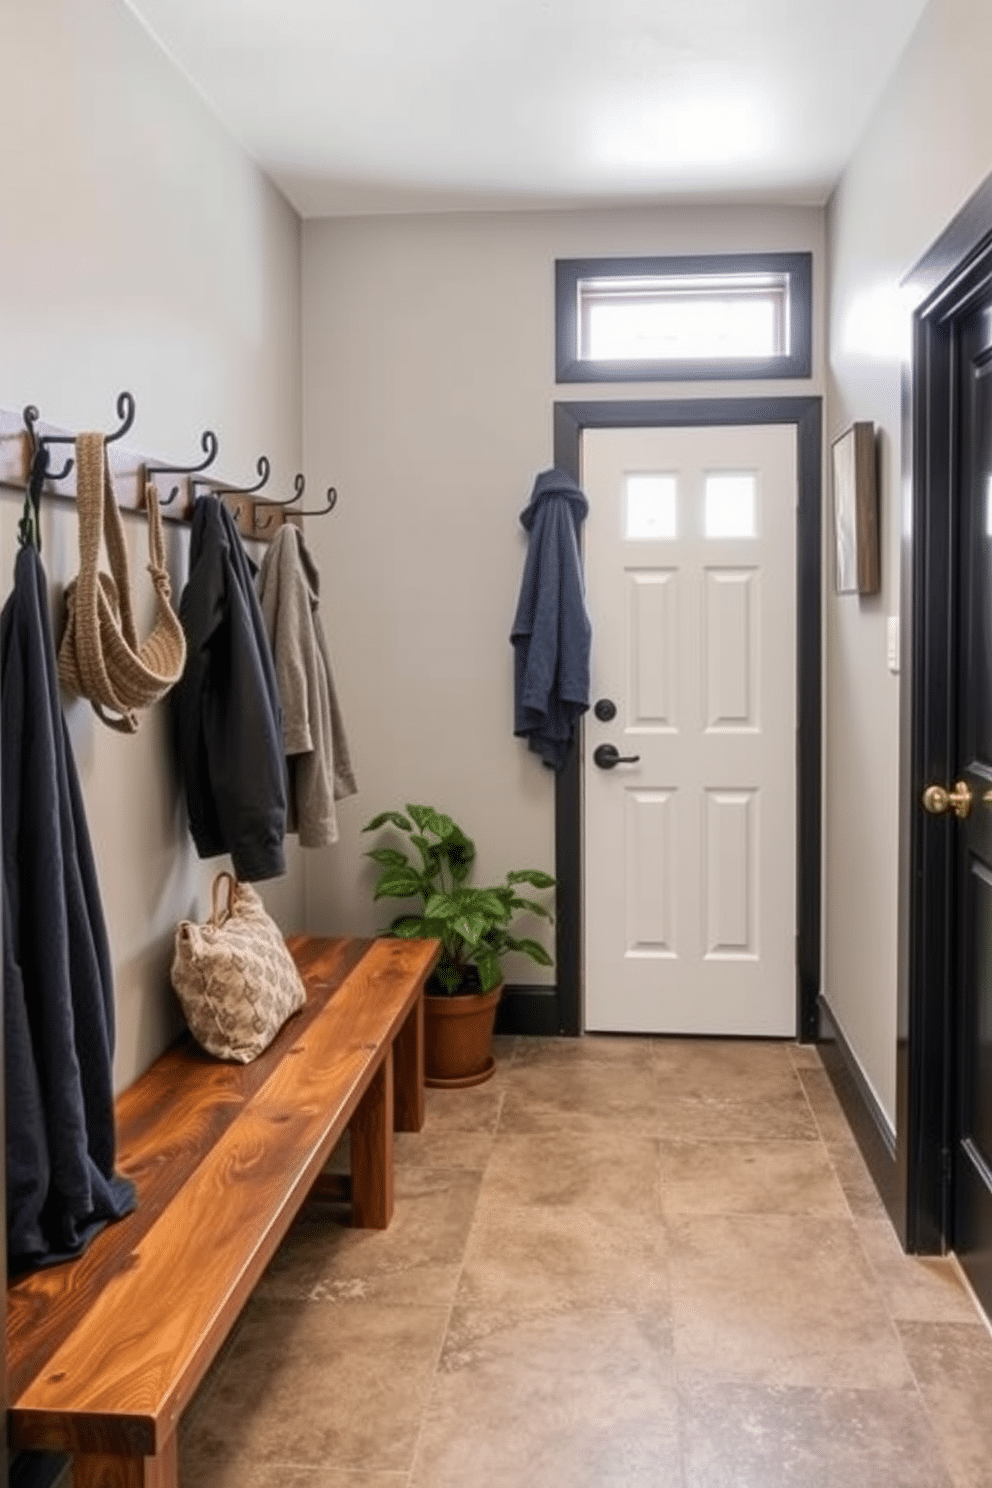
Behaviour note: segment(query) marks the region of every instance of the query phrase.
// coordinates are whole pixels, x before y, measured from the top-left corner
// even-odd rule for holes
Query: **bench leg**
[[[395,1076],[395,1131],[417,1132],[422,1129],[425,1117],[424,1078],[424,1003],[422,992],[398,1033],[394,1042]]]
[[[177,1437],[173,1435],[163,1451],[153,1457],[100,1454],[75,1454],[72,1460],[72,1481],[75,1488],[179,1488]]]
[[[354,1114],[350,1127],[352,1196],[352,1224],[358,1228],[386,1229],[393,1213],[393,1130],[394,1118],[393,1059],[392,1050],[388,1048],[384,1059]]]

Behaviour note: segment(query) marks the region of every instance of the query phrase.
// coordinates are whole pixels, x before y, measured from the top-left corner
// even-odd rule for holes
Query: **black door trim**
[[[952,914],[954,885],[953,840],[946,823],[928,816],[919,805],[924,784],[950,779],[955,760],[952,677],[955,651],[954,570],[957,536],[956,404],[953,371],[957,328],[976,292],[992,278],[992,180],[990,176],[904,283],[923,299],[914,316],[912,366],[904,388],[904,471],[912,471],[902,545],[903,671],[908,680],[900,704],[900,838],[896,1194],[894,1220],[907,1251],[940,1253],[951,1238],[950,1156],[954,1142],[953,1081]]]
[[[795,424],[797,432],[797,711],[797,1028],[803,1041],[817,1038],[820,966],[821,795],[821,568],[822,400],[818,397],[760,397],[688,400],[556,402],[554,409],[554,464],[579,478],[581,432],[589,428]],[[582,985],[581,783],[578,750],[573,744],[565,768],[556,776],[556,871],[558,879],[557,956],[559,1029],[575,1036],[581,1031]]]

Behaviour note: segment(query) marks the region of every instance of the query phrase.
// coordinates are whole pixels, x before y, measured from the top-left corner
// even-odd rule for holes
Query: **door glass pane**
[[[640,473],[626,475],[625,509],[625,537],[629,540],[647,540],[674,539],[677,534],[677,476],[670,474],[651,474]]]
[[[748,538],[757,536],[757,481],[754,473],[721,473],[706,475],[704,530],[707,538]]]

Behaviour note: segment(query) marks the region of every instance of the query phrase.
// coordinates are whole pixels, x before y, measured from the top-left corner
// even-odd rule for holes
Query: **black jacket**
[[[83,803],[59,697],[43,567],[36,549],[24,546],[16,559],[14,587],[0,618],[0,728],[2,735],[3,944],[8,1250],[11,1270],[54,1263],[79,1253],[98,1230],[134,1207],[134,1187],[114,1173],[115,1143],[112,1074],[114,1011],[111,961]]]
[[[286,787],[280,706],[271,653],[253,583],[253,569],[233,519],[218,497],[204,496],[197,501],[192,520],[189,578],[181,598],[179,613],[188,645],[184,674],[171,694],[180,765],[192,834],[199,856],[206,858],[229,852],[238,878],[250,882],[285,873]]]
[[[578,534],[588,510],[588,501],[570,474],[556,468],[539,474],[528,505],[519,518],[530,537],[511,640],[515,649],[515,734],[527,737],[529,745],[546,764],[559,770],[564,764],[576,721],[589,706],[591,625],[586,603]]]

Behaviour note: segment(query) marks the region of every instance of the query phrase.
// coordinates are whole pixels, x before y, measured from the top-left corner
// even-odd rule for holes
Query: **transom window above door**
[[[811,254],[800,253],[621,259],[569,259],[556,262],[556,368],[558,381],[676,380],[809,377],[811,368]]]

